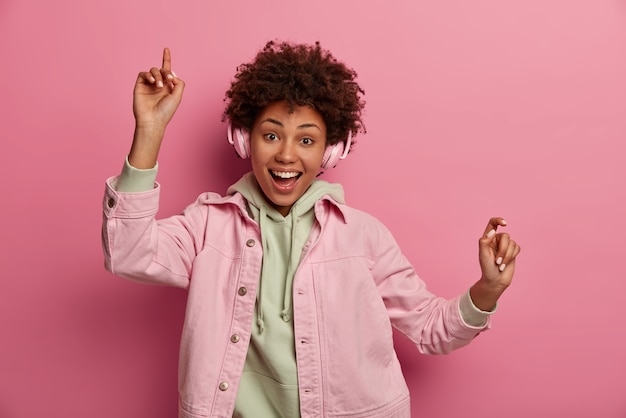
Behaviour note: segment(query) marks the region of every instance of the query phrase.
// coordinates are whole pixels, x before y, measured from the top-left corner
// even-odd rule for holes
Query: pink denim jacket
[[[294,327],[301,415],[308,418],[331,417],[410,418],[409,393],[393,346],[392,326],[408,337],[421,353],[447,353],[468,343],[481,331],[489,326],[473,327],[464,323],[459,312],[459,297],[449,301],[432,295],[401,251],[389,231],[374,217],[324,197],[315,204],[316,222],[304,247],[301,261],[293,282]],[[103,241],[106,269],[120,276],[142,282],[175,286],[189,289],[179,360],[179,418],[231,417],[250,337],[262,255],[259,226],[247,215],[245,199],[239,194],[223,197],[214,193],[204,193],[180,215],[156,221],[160,187],[142,193],[118,193],[108,180],[104,200]]]

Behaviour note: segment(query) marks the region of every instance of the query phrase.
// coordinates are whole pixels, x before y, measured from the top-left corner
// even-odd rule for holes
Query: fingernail
[[[501,264],[499,268],[500,273],[501,272],[505,269],[506,265],[507,264]]]
[[[492,229],[492,230],[489,231],[487,235],[487,237],[492,237],[496,232],[496,231]]]
[[[178,78],[178,77],[174,71],[170,72],[174,75],[174,77]]]
[[[153,84],[155,82],[155,78],[153,77],[151,77],[150,80]]]
[[[502,257],[498,257],[497,261],[496,259],[496,264],[499,265],[502,263],[503,259]]]
[[[170,81],[171,80],[175,77],[171,74],[168,74],[167,77]]]
[[[160,79],[158,82],[157,80],[157,86],[160,88],[164,87],[163,83]]]
[[[501,221],[502,226],[503,225],[507,225],[507,223],[503,218]]]

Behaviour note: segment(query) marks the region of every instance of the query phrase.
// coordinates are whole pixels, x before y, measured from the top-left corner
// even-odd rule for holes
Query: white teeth
[[[298,176],[299,173],[297,172],[288,172],[276,171],[272,171],[272,173],[273,175],[284,179],[291,178]]]

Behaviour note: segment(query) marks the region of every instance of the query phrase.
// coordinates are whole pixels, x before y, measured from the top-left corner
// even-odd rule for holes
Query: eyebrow
[[[316,128],[321,131],[323,130],[316,124],[314,123],[305,123],[300,125],[296,128],[301,129],[312,128]],[[268,122],[281,127],[284,127],[283,123],[275,119],[271,118],[267,118],[260,122],[263,123]]]

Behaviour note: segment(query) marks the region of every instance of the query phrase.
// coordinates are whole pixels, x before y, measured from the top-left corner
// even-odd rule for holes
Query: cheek
[[[271,155],[271,149],[262,143],[258,143],[252,140],[250,146],[250,158],[256,165],[266,164],[266,163]]]
[[[315,153],[315,155],[311,155],[309,159],[308,157],[307,164],[310,169],[320,169],[322,164],[325,149],[322,149],[322,150]]]
[[[251,157],[251,167],[254,174],[257,179],[261,179],[263,174],[265,170],[264,166],[257,158],[253,157]]]
[[[262,166],[264,164],[264,160],[263,153],[259,151],[258,147],[252,146],[252,147],[250,151],[250,158],[253,168]]]

